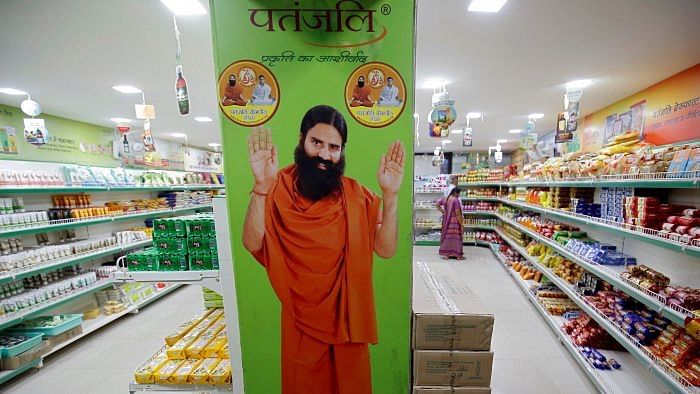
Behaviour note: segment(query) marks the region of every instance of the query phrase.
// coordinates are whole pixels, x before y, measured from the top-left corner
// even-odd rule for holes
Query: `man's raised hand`
[[[260,193],[267,193],[274,181],[278,170],[278,161],[277,148],[272,142],[272,137],[270,129],[260,126],[252,129],[251,133],[248,137],[248,142],[249,160],[255,181],[254,190]]]

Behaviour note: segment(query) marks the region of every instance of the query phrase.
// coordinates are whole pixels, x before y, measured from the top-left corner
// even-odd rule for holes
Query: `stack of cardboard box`
[[[445,394],[450,393],[489,394],[494,353],[490,350],[494,319],[464,285],[459,283],[440,283],[446,281],[454,280],[431,269],[442,269],[438,264],[426,263],[427,270],[417,270],[420,277],[414,280],[413,317],[413,394]]]

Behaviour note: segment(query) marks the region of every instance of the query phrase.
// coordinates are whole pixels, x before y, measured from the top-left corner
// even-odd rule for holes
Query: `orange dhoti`
[[[296,327],[294,319],[288,313],[282,312],[282,357],[281,361],[282,373],[282,393],[288,394],[372,394],[370,357],[367,343],[353,343],[349,342],[332,345],[321,342],[307,335]]]
[[[360,87],[356,86],[353,91],[352,100],[351,98],[350,106],[353,107],[363,106],[368,107],[372,107],[374,104],[371,99],[370,94],[371,94],[371,90],[369,86]]]
[[[372,274],[374,239],[379,218],[379,197],[350,178],[343,177],[341,193],[314,202],[304,198],[295,189],[296,169],[294,165],[281,170],[266,199],[265,231],[262,248],[252,254],[265,268],[272,286],[282,305],[282,360],[283,394],[343,394],[347,393],[368,394],[372,392],[368,344],[378,343],[377,335]]]

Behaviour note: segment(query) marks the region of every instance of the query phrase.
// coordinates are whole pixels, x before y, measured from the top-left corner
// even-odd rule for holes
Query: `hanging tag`
[[[139,119],[154,119],[156,118],[155,109],[154,105],[139,104],[135,104],[135,108],[136,118]]]
[[[45,144],[49,141],[49,133],[45,125],[45,119],[29,118],[24,118],[24,137],[27,142],[33,145],[37,146],[41,146]]]
[[[150,121],[148,119],[144,121],[144,134],[143,132],[142,138],[144,146],[144,150],[147,152],[155,152],[156,150],[153,139],[151,131]]]

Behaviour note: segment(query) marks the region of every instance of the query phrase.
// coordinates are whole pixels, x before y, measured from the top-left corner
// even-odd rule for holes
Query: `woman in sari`
[[[437,208],[443,215],[441,238],[439,253],[443,259],[455,258],[459,260],[464,260],[463,251],[463,222],[462,205],[460,197],[461,190],[456,186],[448,196],[439,200],[437,204]]]

